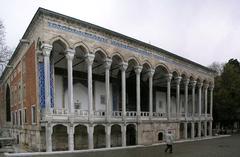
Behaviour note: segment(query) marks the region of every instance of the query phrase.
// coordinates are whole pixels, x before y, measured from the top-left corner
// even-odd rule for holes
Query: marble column
[[[93,96],[92,85],[92,66],[94,59],[95,55],[93,54],[87,54],[85,60],[87,64],[88,68],[88,115],[89,121],[92,121],[93,113],[93,98],[92,94]]]
[[[204,110],[205,118],[207,118],[207,114],[208,102],[208,86],[210,85],[206,84],[204,85],[205,95],[205,102],[204,100],[205,105]]]
[[[205,119],[204,124],[204,135],[206,138],[207,134],[207,121]]]
[[[137,110],[137,115],[138,119],[140,118],[141,114],[141,98],[140,83],[140,75],[142,70],[142,66],[135,66],[134,68],[136,75],[136,96]]]
[[[210,86],[210,115],[212,118],[213,105],[213,92],[214,86],[212,86],[214,85]]]
[[[179,119],[180,115],[180,84],[182,77],[177,77],[176,80],[176,97],[177,109],[176,113],[177,111],[177,116]]]
[[[195,91],[196,81],[192,81],[191,83],[192,87],[192,117],[195,117]]]
[[[149,112],[150,120],[152,118],[153,114],[153,77],[155,70],[153,69],[149,69],[148,73],[149,83]]]
[[[187,126],[188,128],[187,122],[184,122],[184,139],[187,139],[188,137],[187,130],[188,130]]]
[[[42,47],[42,53],[44,57],[44,73],[45,81],[44,79],[45,89],[45,111],[48,115],[51,111],[51,102],[50,98],[51,100],[50,94],[51,96],[50,91],[50,54],[52,50],[52,45],[46,44],[42,44],[41,49]]]
[[[72,62],[74,57],[75,51],[76,50],[68,49],[64,52],[66,52],[67,63],[68,75],[68,111],[70,114],[74,114],[74,110],[73,97],[73,75]]]
[[[108,58],[106,58],[105,61],[105,81],[106,97],[106,118],[108,119],[106,119],[109,123],[112,114],[112,110],[110,104],[111,104],[110,101],[110,75],[109,71],[111,66],[112,60]]]
[[[168,121],[171,117],[171,84],[172,74],[168,74],[166,77],[167,81],[167,115]]]
[[[121,127],[122,139],[122,146],[125,147],[126,145],[126,126],[124,123]]]
[[[123,119],[125,119],[126,113],[126,75],[125,73],[128,66],[128,64],[124,62],[122,62],[120,66],[121,72],[121,77],[122,91],[121,90],[122,94],[122,115]]]
[[[185,118],[189,117],[188,116],[188,91],[189,79],[185,79],[187,80],[184,80],[185,90],[185,108],[184,106],[185,110]]]
[[[212,121],[209,121],[209,136],[212,136]]]
[[[214,86],[212,86],[214,85],[210,86],[210,115],[212,120],[212,114],[213,110],[212,112],[213,108],[213,92]],[[209,135],[212,136],[212,121],[210,121],[209,124]]]
[[[201,138],[201,121],[199,121],[198,124],[198,137]]]
[[[94,148],[94,144],[93,139],[94,141],[93,136],[94,130],[94,126],[90,125],[87,127],[88,135],[88,145],[89,149],[93,149]]]
[[[106,139],[106,148],[110,148],[111,146],[111,127],[112,126],[108,125],[105,127]]]
[[[198,105],[199,109],[198,107],[199,116],[199,120],[201,118],[202,110],[201,104],[202,105],[201,103],[203,102],[201,102],[202,96],[201,97],[202,91],[201,91],[203,83],[198,83]]]
[[[74,149],[74,130],[73,126],[69,126],[68,131],[68,145],[69,151],[73,151]]]
[[[51,124],[46,124],[45,130],[46,134],[45,132],[46,136],[46,152],[52,152],[52,131],[53,133],[52,128],[50,125]]]
[[[191,138],[194,139],[195,137],[195,123],[193,122],[191,122]]]

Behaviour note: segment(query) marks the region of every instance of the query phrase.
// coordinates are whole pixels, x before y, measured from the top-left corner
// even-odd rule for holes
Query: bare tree
[[[8,46],[6,45],[5,40],[5,28],[2,21],[0,19],[0,76],[7,65],[8,62],[12,54],[12,52]]]
[[[218,76],[220,76],[222,74],[224,65],[225,65],[225,63],[213,62],[212,64],[208,66],[209,68],[216,71]]]

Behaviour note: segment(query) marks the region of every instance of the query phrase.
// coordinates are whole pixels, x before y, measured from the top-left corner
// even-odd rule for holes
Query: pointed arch
[[[76,49],[77,47],[81,47],[85,49],[84,50],[88,53],[90,53],[90,50],[86,43],[83,42],[83,41],[79,41],[81,42],[78,42],[74,44],[73,43],[73,48]]]
[[[112,59],[116,56],[121,59],[122,62],[125,62],[125,60],[123,56],[118,52],[115,52],[111,54],[110,57]]]
[[[170,72],[175,76],[177,77],[181,76],[179,70],[175,68]]]
[[[134,65],[135,66],[139,66],[140,64],[139,60],[134,56],[130,57],[127,61],[129,63],[132,61]]]
[[[184,78],[189,78],[189,76],[184,70],[181,74],[181,77]]]
[[[94,49],[93,52],[94,54],[100,51],[100,52],[104,54],[105,58],[108,58],[109,56],[106,50],[105,51],[102,47],[98,47]]]
[[[147,65],[148,68],[153,68],[153,65],[148,60],[144,60],[142,65],[144,67],[144,65]],[[146,66],[145,67],[146,67]]]
[[[67,40],[60,35],[56,36],[50,39],[49,42],[52,46],[54,42],[59,41],[62,43],[63,43],[64,47],[65,45],[65,49],[71,48],[70,47],[70,45]]]
[[[160,63],[156,65],[155,68],[155,69],[160,68],[162,69],[169,74],[170,72],[170,68],[169,70],[168,66],[163,63]]]

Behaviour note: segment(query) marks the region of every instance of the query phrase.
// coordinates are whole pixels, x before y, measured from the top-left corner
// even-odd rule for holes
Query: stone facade
[[[171,130],[177,140],[191,138],[200,138],[212,135],[212,96],[215,72],[198,64],[164,50],[112,31],[73,18],[40,8],[35,15],[23,37],[30,43],[19,43],[9,64],[13,68],[6,68],[1,78],[1,108],[4,112],[1,116],[1,127],[8,128],[12,135],[18,139],[20,143],[26,145],[32,150],[41,151],[89,149],[108,147],[124,146],[140,144],[148,145],[164,141],[165,130]]]

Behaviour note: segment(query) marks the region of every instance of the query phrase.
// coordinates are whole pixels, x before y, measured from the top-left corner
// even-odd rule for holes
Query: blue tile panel
[[[41,108],[45,108],[45,84],[44,69],[44,63],[38,63],[38,69],[39,85],[39,100],[40,106]]]

